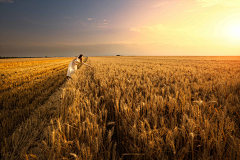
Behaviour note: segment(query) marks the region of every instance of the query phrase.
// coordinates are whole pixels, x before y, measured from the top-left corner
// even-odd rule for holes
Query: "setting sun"
[[[240,0],[141,0],[137,1],[133,0],[121,0],[117,1],[101,0],[101,2],[93,0],[85,1],[78,1],[72,0],[60,2],[56,1],[56,7],[51,6],[55,2],[51,2],[40,1],[35,3],[19,2],[16,0],[0,0],[0,57],[6,57],[10,56],[17,57],[74,56],[79,53],[86,53],[90,56],[134,55],[137,56],[205,56],[239,56],[240,50]]]
[[[235,38],[239,39],[240,37],[240,24],[232,26],[229,28],[229,36],[233,37],[231,38]]]

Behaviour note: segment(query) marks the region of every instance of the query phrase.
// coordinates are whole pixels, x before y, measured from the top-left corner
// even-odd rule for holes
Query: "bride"
[[[71,79],[71,75],[77,70],[77,64],[80,63],[81,63],[91,68],[92,67],[86,64],[82,61],[83,57],[82,53],[81,55],[80,53],[79,57],[74,58],[69,64],[67,74],[67,78],[70,79]]]

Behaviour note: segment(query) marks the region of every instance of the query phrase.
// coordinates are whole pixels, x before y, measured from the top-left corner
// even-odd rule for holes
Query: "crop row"
[[[66,67],[69,60],[60,61],[54,62],[57,60],[53,60],[52,63],[45,63],[40,66],[34,61],[36,64],[33,66],[24,67],[20,67],[20,66],[13,69],[9,68],[3,69],[1,69],[2,78],[0,82],[1,87],[2,85],[0,92],[2,92],[13,87],[18,86],[24,83],[26,83],[33,79],[34,78],[40,77],[47,73],[49,69],[50,70],[58,70],[64,67]]]
[[[86,67],[82,69],[68,81],[65,88],[63,89],[59,117],[51,120],[49,125],[43,130],[43,134],[33,139],[31,144],[21,142],[20,136],[28,125],[22,127],[6,142],[8,143],[2,152],[3,155],[10,155],[15,158],[32,157],[42,159],[155,159],[240,159],[240,134],[239,129],[240,119],[239,115],[240,111],[239,95],[240,85],[238,67],[240,61],[223,63],[219,60],[213,61],[185,58],[168,58],[164,59],[155,57],[90,57],[88,63],[95,68],[91,69]],[[20,154],[11,150],[12,145]]]
[[[78,139],[80,149],[71,144],[72,150],[67,151],[63,148],[59,148],[58,156],[64,153],[66,157],[70,158],[73,152],[77,158],[87,156],[96,160],[98,155],[104,157],[103,153],[111,153],[108,158],[118,157],[124,159],[202,159],[226,159],[224,158],[236,159],[240,157],[239,116],[240,111],[239,94],[240,84],[238,79],[239,73],[234,69],[229,72],[225,69],[231,65],[233,67],[239,65],[239,62],[223,66],[219,66],[218,61],[214,63],[203,61],[206,64],[203,66],[195,61],[186,64],[184,60],[151,60],[128,58],[119,59],[110,58],[103,60],[90,58],[95,70],[86,70],[78,75],[85,79],[80,81],[76,79],[75,83],[69,84],[69,89],[65,91],[64,95],[63,107],[68,108],[67,117],[67,121],[62,121],[72,127],[64,135],[70,135],[63,144],[73,141],[73,145]],[[76,118],[79,117],[85,117],[89,114],[97,117],[101,116],[100,109],[106,108],[108,112],[106,126],[111,123],[113,128],[102,128],[102,133],[108,133],[97,137],[99,139],[103,139],[106,137],[111,140],[98,144],[100,152],[95,153],[96,144],[94,142],[95,135],[90,134],[92,124],[94,121]],[[90,151],[87,154],[83,152],[83,146]],[[209,68],[206,70],[199,70],[203,67]],[[54,132],[58,134],[58,128]],[[53,146],[52,141],[48,145]],[[99,133],[99,131],[95,130],[93,132]],[[104,148],[110,144],[112,146]]]
[[[17,67],[25,68],[27,67],[31,67],[37,65],[42,65],[47,63],[60,62],[67,59],[69,60],[73,58],[52,58],[44,59],[40,58],[42,59],[27,60],[29,61],[24,60],[20,60],[16,59],[12,61],[10,60],[12,59],[8,60],[0,61],[0,69],[13,69]]]
[[[49,74],[51,74],[55,72],[57,72],[65,68],[66,70],[67,64],[59,64],[59,66],[49,68],[45,69],[42,69],[38,71],[28,73],[23,75],[8,79],[4,80],[1,81],[2,85],[2,88],[0,89],[0,93],[5,92],[8,90],[11,90],[20,86],[24,84],[30,83],[32,81],[40,80],[44,78],[45,77],[49,76]]]
[[[51,94],[58,88],[63,84],[66,79],[67,68],[69,61],[64,60],[66,61],[62,62],[55,64],[56,65],[48,64],[46,67],[48,68],[40,69],[39,71],[31,73],[31,72],[17,79],[14,79],[14,81],[9,81],[12,83],[6,83],[5,90],[1,90],[0,97],[0,104],[1,108],[0,115],[0,137],[1,141],[11,135],[17,126],[26,120],[33,111],[43,103],[44,103]],[[30,63],[33,64],[35,63]]]

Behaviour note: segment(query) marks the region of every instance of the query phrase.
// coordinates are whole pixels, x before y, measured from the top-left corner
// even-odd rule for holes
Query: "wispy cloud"
[[[96,19],[94,18],[88,18],[86,19],[90,21]]]
[[[100,21],[98,24],[100,25],[97,27],[102,28],[108,28],[108,25],[110,21],[108,20],[104,19],[102,20],[103,22]]]
[[[100,25],[97,27],[102,28],[107,28],[107,26],[105,25]]]
[[[199,41],[200,34],[201,34],[199,29],[192,26],[184,26],[178,27],[162,25],[163,24],[157,24],[159,25],[147,26],[141,26],[130,28],[130,31],[132,31],[140,34],[138,36],[138,41],[144,43],[155,43],[172,45],[183,46],[190,46],[197,45],[197,44]]]
[[[153,8],[157,8],[168,4],[170,2],[166,1],[162,1],[164,2],[161,2],[153,6]]]
[[[141,28],[130,28],[130,31],[137,32],[143,33],[142,32],[140,29]]]
[[[12,0],[0,0],[0,3],[14,3],[14,1]]]
[[[192,13],[198,11],[196,9],[193,9],[185,11],[188,13]]]
[[[228,7],[235,7],[240,6],[240,1],[238,0],[195,0],[198,2],[204,7],[209,7],[217,5],[220,5]]]
[[[157,24],[159,25],[149,26],[144,26],[134,27],[130,28],[130,31],[138,32],[142,33],[152,31],[165,31],[168,29],[166,27],[161,24]]]
[[[73,17],[68,16],[64,16],[64,19],[73,20]]]

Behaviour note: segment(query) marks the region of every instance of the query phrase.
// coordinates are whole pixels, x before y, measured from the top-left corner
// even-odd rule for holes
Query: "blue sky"
[[[81,54],[88,56],[101,56],[121,54],[122,55],[153,55],[162,56],[171,55],[175,56],[190,55],[223,55],[238,55],[240,48],[236,45],[239,41],[240,36],[233,37],[228,31],[235,27],[237,31],[239,26],[237,17],[240,15],[239,6],[239,2],[232,0],[236,3],[229,3],[225,0],[195,0],[191,1],[177,0],[78,0],[24,0],[0,0],[0,56],[57,56],[75,56]],[[224,28],[216,27],[226,23],[230,25]]]

